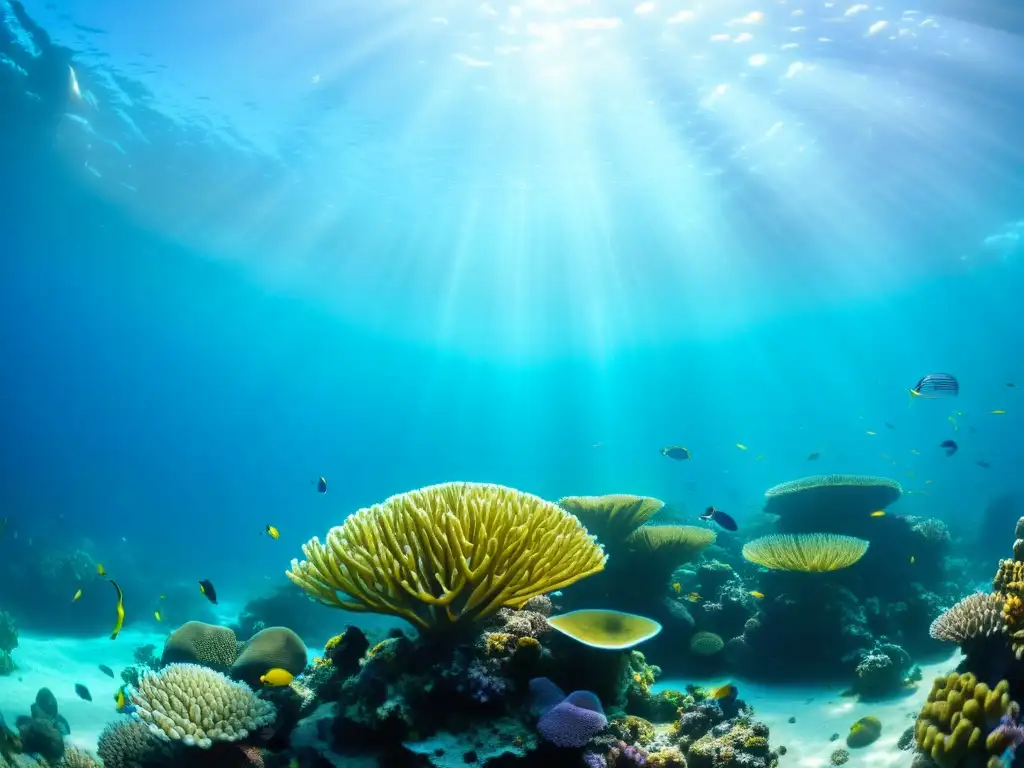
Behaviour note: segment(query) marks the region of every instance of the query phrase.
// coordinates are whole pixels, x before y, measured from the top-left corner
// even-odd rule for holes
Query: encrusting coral
[[[750,541],[743,546],[742,554],[746,560],[770,569],[803,572],[829,572],[849,567],[859,561],[867,551],[870,542],[858,538],[834,534],[816,533],[801,534],[772,534]]]
[[[186,745],[208,748],[216,741],[238,741],[259,728],[273,723],[277,713],[273,704],[258,698],[248,686],[233,681],[216,671],[194,664],[171,664],[158,672],[146,671],[140,676],[139,687],[128,690],[128,698],[134,707],[134,716],[148,724],[151,732],[159,738],[169,741],[180,741]]]
[[[325,544],[314,538],[303,546],[305,561],[293,560],[287,576],[319,601],[332,607],[400,616],[424,632],[467,624],[498,612],[503,607],[520,608],[531,598],[563,588],[605,568],[605,553],[577,519],[558,506],[529,494],[497,485],[473,483],[445,483],[394,496],[379,505],[359,511],[330,531]]]

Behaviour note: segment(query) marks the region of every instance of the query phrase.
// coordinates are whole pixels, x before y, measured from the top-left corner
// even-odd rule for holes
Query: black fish
[[[896,428],[895,425],[886,421],[884,423],[887,428],[891,430]]]
[[[931,396],[957,396],[959,391],[959,385],[957,380],[953,375],[945,373],[933,373],[922,377],[911,391],[912,396],[930,395]]]
[[[953,456],[958,450],[958,446],[956,442],[952,440],[946,440],[941,443],[939,447],[943,448],[947,457]]]
[[[726,530],[731,531],[738,531],[738,526],[734,519],[729,515],[711,506],[706,509],[704,514],[699,516],[701,520],[713,521]]]
[[[87,687],[80,683],[77,683],[75,687],[76,694],[81,698],[87,701],[92,701],[92,697],[90,692]]]
[[[101,664],[98,667],[100,671],[112,678],[116,677],[113,671],[110,667]]]
[[[662,455],[674,460],[681,461],[687,460],[691,458],[691,453],[687,448],[680,446],[669,446],[660,450]]]
[[[317,491],[320,493],[327,493],[327,481],[322,475],[317,482]]]
[[[985,468],[987,468],[985,469],[991,468],[991,464],[986,461],[980,460],[975,463],[980,467]]]
[[[1016,383],[1012,382],[1007,382],[1006,385],[1007,388],[1015,388],[1017,387]]]
[[[807,461],[815,461],[819,459],[820,457],[820,453],[818,452],[811,452],[807,457]]]
[[[214,587],[209,580],[201,580],[199,583],[202,594],[213,604],[217,604],[216,592]]]

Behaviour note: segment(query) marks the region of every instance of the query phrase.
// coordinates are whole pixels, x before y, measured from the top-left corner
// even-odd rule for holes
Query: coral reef
[[[779,516],[778,524],[780,531],[792,533],[831,533],[862,537],[871,526],[870,512],[883,510],[901,497],[902,490],[898,482],[886,478],[849,475],[808,476],[774,486],[765,493],[766,502],[764,512]]]
[[[496,485],[469,483],[448,483],[394,496],[380,505],[361,510],[330,531],[325,545],[315,538],[302,547],[306,560],[293,560],[287,576],[319,601],[334,607],[394,615],[405,619],[422,631],[441,630],[468,624],[497,612],[501,607],[522,607],[530,598],[563,588],[605,568],[605,554],[576,518],[557,506],[532,495]]]
[[[654,498],[624,494],[613,494],[601,496],[584,496],[562,497],[557,504],[579,519],[586,529],[607,547],[614,547],[624,542],[636,530],[646,523],[664,507],[664,502]]]
[[[268,627],[258,632],[248,641],[231,666],[229,673],[231,677],[257,688],[260,684],[260,677],[270,669],[281,668],[296,676],[302,673],[307,663],[307,649],[301,638],[288,627]]]
[[[238,646],[234,632],[228,628],[212,625],[197,621],[191,621],[184,624],[169,635],[165,643],[161,659],[162,664],[182,663],[203,665],[215,670],[226,671],[234,662],[238,653]]]
[[[769,569],[802,572],[828,572],[850,567],[862,558],[868,549],[869,542],[858,538],[834,534],[805,533],[801,534],[774,534],[756,539],[744,545],[743,554],[745,559]]]

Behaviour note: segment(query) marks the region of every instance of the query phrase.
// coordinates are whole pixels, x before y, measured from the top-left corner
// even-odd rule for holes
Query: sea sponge
[[[931,637],[937,640],[955,643],[962,646],[976,640],[997,634],[1005,634],[1008,630],[1003,613],[1004,599],[1001,595],[976,592],[969,595],[938,616],[931,624],[929,632]]]
[[[161,766],[170,766],[171,756],[168,744],[154,736],[146,723],[135,720],[120,720],[107,726],[99,736],[97,752],[105,768],[157,768]]]
[[[307,647],[296,633],[285,627],[268,627],[255,634],[247,643],[230,669],[230,676],[237,680],[241,680],[254,687],[259,687],[261,676],[271,669],[278,668],[284,669],[294,676],[300,675],[308,663]]]
[[[833,519],[867,516],[873,511],[882,510],[900,498],[902,490],[898,482],[887,478],[851,475],[828,475],[807,477],[773,486],[765,494],[766,501],[764,512],[780,516],[785,523],[787,518],[806,520],[819,520],[824,513]]]
[[[479,620],[505,607],[520,608],[533,597],[563,588],[604,569],[607,556],[579,520],[559,507],[530,494],[497,485],[473,483],[446,483],[394,496],[379,505],[360,510],[329,532],[325,545],[315,537],[302,547],[306,560],[292,562],[288,577],[319,601],[332,607],[400,616],[425,632]]]
[[[658,513],[664,506],[663,502],[654,498],[621,494],[598,496],[578,496],[564,497],[558,501],[559,506],[578,518],[587,530],[606,546],[612,547],[625,540],[628,536]]]
[[[161,658],[161,664],[183,663],[198,664],[222,671],[228,669],[237,657],[237,643],[235,634],[231,629],[196,621],[189,621],[170,634],[166,640]]]
[[[861,559],[869,547],[868,541],[854,537],[822,533],[803,534],[773,534],[752,540],[743,546],[742,554],[746,560],[770,569],[806,572],[825,572],[837,570],[851,566]]]
[[[968,756],[973,756],[973,761],[983,765],[990,757],[998,756],[1007,746],[1001,738],[985,738],[999,723],[1005,714],[1014,720],[1019,713],[1019,706],[1009,698],[1009,683],[1004,680],[991,689],[972,674],[953,673],[936,679],[915,723],[915,740],[919,748],[930,755],[939,768],[955,768],[968,762]]]
[[[613,610],[583,609],[548,618],[547,623],[556,630],[590,647],[617,650],[629,649],[657,635],[663,627],[657,622],[645,617]]]
[[[712,632],[703,631],[695,633],[691,638],[689,645],[690,651],[695,654],[703,656],[710,656],[719,653],[724,647],[724,640],[717,634]]]
[[[150,731],[160,739],[179,741],[187,746],[211,747],[214,741],[237,741],[246,737],[250,732],[274,722],[276,713],[274,705],[257,697],[249,687],[208,668],[194,664],[172,664],[157,672],[146,670],[141,674],[138,688],[129,689],[128,696],[135,708],[133,716],[149,724]]]

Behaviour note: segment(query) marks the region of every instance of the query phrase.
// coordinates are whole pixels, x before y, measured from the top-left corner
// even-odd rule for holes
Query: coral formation
[[[237,643],[235,633],[229,628],[212,625],[197,621],[191,621],[184,624],[170,634],[165,642],[161,660],[163,665],[176,663],[197,664],[221,671],[228,670],[237,658]]]
[[[145,722],[136,720],[122,720],[109,725],[104,729],[99,738],[97,752],[105,768],[154,768],[169,765],[171,754],[169,746],[162,740],[153,735]]]
[[[535,707],[539,710],[540,718],[537,725],[538,733],[555,746],[580,748],[586,745],[592,737],[607,726],[607,719],[599,699],[590,691],[575,691],[567,696],[561,695],[561,691],[549,681],[547,686],[538,685],[536,681],[531,681],[531,690],[538,690],[543,687],[548,688],[536,698]]]
[[[296,676],[302,673],[307,663],[307,649],[301,638],[288,627],[268,627],[256,633],[247,643],[232,665],[229,673],[231,677],[257,688],[260,684],[260,677],[270,669],[281,668]]]
[[[405,619],[421,630],[437,630],[475,621],[506,607],[520,608],[531,598],[566,587],[605,568],[605,554],[577,519],[561,508],[532,495],[497,485],[470,483],[446,483],[394,496],[382,504],[359,511],[331,530],[324,545],[315,537],[303,547],[306,560],[293,562],[287,576],[311,595],[328,606],[394,615]]]
[[[879,718],[872,716],[867,716],[860,719],[852,725],[846,739],[847,746],[851,748],[862,748],[868,746],[876,741],[881,736],[882,730],[882,724]]]
[[[779,516],[778,523],[782,531],[796,533],[819,532],[859,535],[869,521],[870,512],[883,510],[900,498],[902,490],[898,482],[886,478],[851,475],[828,475],[807,477],[782,483],[771,488],[765,494],[766,501],[764,512]]]
[[[600,496],[580,496],[564,497],[558,501],[558,505],[579,519],[589,532],[594,535],[607,546],[612,547],[622,542],[637,529],[646,523],[663,508],[664,502],[654,498],[624,494],[611,494]]]
[[[803,572],[829,572],[849,567],[859,561],[867,551],[870,542],[865,540],[843,535],[816,533],[800,534],[773,534],[750,541],[743,548],[743,557],[749,561],[770,569]]]
[[[710,656],[719,653],[724,647],[724,642],[720,635],[706,631],[702,631],[694,634],[690,640],[689,647],[691,652],[703,656]]]
[[[935,619],[930,626],[929,633],[935,639],[954,643],[963,646],[992,635],[1007,633],[1008,628],[1004,618],[1004,597],[998,593],[990,594],[975,592],[962,599]]]
[[[179,740],[186,745],[208,748],[216,741],[238,741],[251,732],[274,721],[277,712],[272,704],[256,697],[246,685],[238,683],[211,669],[194,664],[170,664],[158,672],[147,671],[140,676],[139,687],[128,690],[128,698],[134,706],[134,715],[148,724],[151,732],[164,740]]]
[[[663,629],[659,623],[638,615],[608,610],[579,610],[546,619],[548,625],[562,633],[590,647],[617,650],[629,649],[657,635]]]

